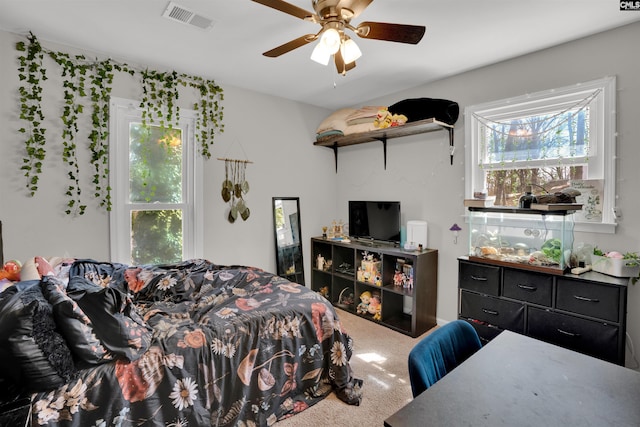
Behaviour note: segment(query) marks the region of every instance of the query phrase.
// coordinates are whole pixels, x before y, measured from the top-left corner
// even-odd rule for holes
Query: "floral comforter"
[[[74,282],[82,281],[117,290],[131,300],[138,317],[126,318],[125,329],[130,327],[128,343],[145,350],[131,357],[119,357],[79,369],[67,383],[53,390],[32,394],[32,426],[120,427],[125,426],[267,426],[302,411],[321,400],[334,390],[346,404],[360,404],[362,381],[354,378],[349,364],[353,341],[341,328],[339,319],[328,301],[307,288],[256,268],[237,266],[218,266],[204,260],[191,260],[172,265],[130,266],[85,260],[75,262],[69,273],[69,287],[73,282],[76,289],[88,289]],[[89,315],[90,307],[81,306]]]

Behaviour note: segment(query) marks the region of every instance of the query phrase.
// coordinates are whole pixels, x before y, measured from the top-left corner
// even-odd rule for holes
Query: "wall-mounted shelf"
[[[336,171],[337,173],[338,155],[338,148],[341,147],[377,141],[383,142],[384,158],[384,165],[386,170],[386,154],[387,140],[389,139],[419,134],[442,130],[447,130],[449,134],[450,154],[450,162],[453,163],[454,141],[454,133],[453,126],[432,118],[414,122],[410,122],[398,127],[393,127],[355,134],[334,136],[321,141],[315,141],[314,145],[333,149],[334,153]]]

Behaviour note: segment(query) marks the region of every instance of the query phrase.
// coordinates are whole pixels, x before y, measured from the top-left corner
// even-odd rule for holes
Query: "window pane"
[[[144,127],[139,123],[131,123],[129,129],[130,143],[129,158],[130,202],[163,203],[182,203],[182,131],[178,129],[168,129],[155,126]]]
[[[496,196],[495,204],[501,206],[518,206],[519,198],[526,191],[528,186],[532,186],[533,194],[537,195],[557,192],[569,186],[569,180],[586,179],[586,167],[582,166],[559,166],[557,167],[549,167],[514,169],[492,170],[486,171],[485,178],[486,187],[488,195],[492,196]]]
[[[181,261],[183,252],[182,233],[182,210],[137,210],[131,212],[131,260],[133,264],[168,263]]]
[[[490,122],[483,126],[482,164],[503,164],[507,162],[544,160],[549,159],[567,159],[587,156],[589,149],[589,108],[560,112],[544,115],[534,115],[522,118],[516,118],[506,122]]]

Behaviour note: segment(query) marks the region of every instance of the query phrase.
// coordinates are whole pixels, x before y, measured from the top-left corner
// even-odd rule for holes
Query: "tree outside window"
[[[488,194],[496,197],[496,204],[504,206],[517,206],[519,198],[528,188],[533,187],[534,192],[553,193],[569,186],[572,180],[586,179],[587,160],[589,149],[589,107],[577,110],[563,111],[552,114],[531,116],[513,119],[507,122],[484,125],[481,142],[482,167],[485,171],[485,183]],[[547,165],[541,162],[552,163]]]
[[[130,123],[129,156],[130,202],[150,205],[182,202],[182,129],[170,129],[153,126],[144,127],[141,123]],[[131,211],[131,259],[134,264],[142,264],[176,262],[182,260],[182,209],[137,209]]]
[[[112,103],[112,117],[114,122],[112,128],[111,174],[115,196],[111,220],[112,260],[139,265],[144,264],[171,263],[201,256],[201,238],[197,231],[202,217],[200,212],[201,186],[201,161],[196,154],[193,127],[193,112],[182,110],[180,122],[170,127],[142,124],[140,110],[135,102],[116,98]]]

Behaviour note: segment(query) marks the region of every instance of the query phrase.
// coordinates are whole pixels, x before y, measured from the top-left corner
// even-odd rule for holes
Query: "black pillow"
[[[117,263],[101,262],[90,259],[76,259],[70,268],[69,273],[70,278],[77,276],[87,279],[97,285],[103,287],[107,286],[111,287],[115,287],[126,292],[123,274],[127,266],[123,264]]]
[[[458,118],[459,114],[459,104],[453,101],[444,99],[424,98],[415,98],[413,99],[406,99],[398,102],[388,107],[389,112],[393,114],[404,114],[407,118],[407,122],[417,121],[432,118],[451,125],[454,125]]]
[[[45,276],[42,280],[42,292],[52,306],[55,321],[75,357],[76,362],[82,365],[93,365],[107,362],[113,360],[114,356],[106,350],[95,334],[93,324],[89,318],[80,308],[77,303],[66,295],[64,283],[52,276]]]
[[[3,388],[7,387],[7,383],[11,383],[17,386],[20,382],[21,370],[16,364],[9,347],[9,339],[15,331],[18,321],[17,310],[16,305],[20,304],[20,300],[16,295],[19,289],[15,286],[10,286],[0,294],[0,377],[7,382],[0,384]]]
[[[60,386],[72,379],[75,369],[71,352],[64,339],[57,330],[51,306],[44,297],[37,281],[33,285],[22,290],[18,287],[0,300],[0,375],[13,381],[25,392],[47,391]]]
[[[152,330],[141,317],[131,299],[128,295],[117,289],[109,287],[101,287],[81,276],[71,277],[67,286],[67,295],[74,300],[91,321],[94,332],[104,347],[110,352],[117,356],[123,357],[131,361],[138,359],[149,347],[152,336]]]

